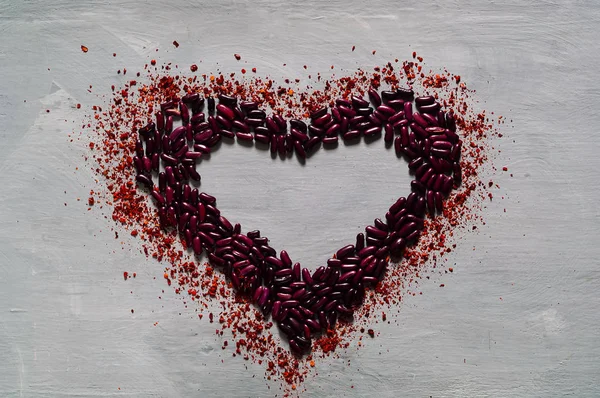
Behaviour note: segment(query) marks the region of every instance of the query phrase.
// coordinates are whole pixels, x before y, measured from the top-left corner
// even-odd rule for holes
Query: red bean
[[[380,106],[382,102],[381,98],[375,89],[371,88],[368,91],[369,98],[371,102],[374,106],[378,107]]]

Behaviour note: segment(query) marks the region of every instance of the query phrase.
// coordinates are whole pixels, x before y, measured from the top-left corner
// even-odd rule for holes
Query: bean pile
[[[462,142],[457,133],[454,113],[445,112],[433,96],[416,97],[411,89],[403,88],[379,92],[372,88],[368,92],[369,101],[354,95],[350,99],[338,98],[333,107],[324,107],[311,113],[309,123],[296,119],[287,120],[280,114],[269,114],[252,101],[239,101],[236,97],[220,93],[216,99],[195,93],[162,103],[152,122],[139,129],[133,161],[139,185],[148,189],[158,208],[160,227],[168,231],[177,230],[185,247],[190,248],[199,256],[205,253],[211,264],[224,273],[238,292],[249,295],[265,315],[270,315],[287,337],[292,351],[300,355],[310,350],[312,337],[335,325],[339,317],[350,317],[363,301],[366,287],[375,285],[383,276],[391,260],[400,258],[406,248],[415,245],[424,227],[426,212],[432,217],[444,211],[444,200],[461,182],[462,174],[459,162]],[[378,218],[356,237],[356,242],[340,248],[325,264],[312,272],[293,261],[284,249],[278,253],[258,230],[242,233],[241,225],[232,223],[222,215],[216,204],[216,198],[195,188],[201,180],[195,164],[224,138],[256,143],[259,148],[269,147],[273,156],[306,158],[322,145],[326,149],[335,147],[340,139],[347,141],[378,138],[383,132],[385,145],[394,145],[397,156],[406,158],[415,177],[411,184],[411,194],[396,201],[382,219]]]

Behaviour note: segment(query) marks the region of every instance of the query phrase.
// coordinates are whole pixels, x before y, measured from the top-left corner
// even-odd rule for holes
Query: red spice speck
[[[351,51],[354,52],[356,47],[355,47],[353,44],[352,49]]]
[[[198,70],[198,66],[196,64],[192,64],[190,67],[191,72],[196,72]]]
[[[129,272],[125,271],[123,273],[124,280],[127,280],[128,278],[128,273]]]
[[[179,44],[176,40],[171,43],[177,48],[179,47]]]
[[[234,54],[235,59],[239,61],[241,58],[242,57],[238,54]]]
[[[89,48],[83,45],[81,45],[81,48],[82,52],[87,53],[89,49],[87,49]]]
[[[150,65],[154,65],[152,66],[156,65],[156,60],[154,59],[152,59],[150,63],[152,64]]]

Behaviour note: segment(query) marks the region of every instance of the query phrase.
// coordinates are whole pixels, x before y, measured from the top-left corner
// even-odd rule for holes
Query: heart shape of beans
[[[369,100],[355,96],[337,99],[332,107],[324,107],[312,113],[308,122],[296,119],[286,120],[279,114],[269,115],[253,101],[239,101],[234,97],[223,94],[205,99],[198,94],[188,94],[180,99],[163,103],[155,121],[140,129],[133,161],[139,184],[149,189],[158,209],[161,229],[177,229],[185,246],[192,249],[197,256],[206,253],[210,263],[230,278],[234,289],[251,296],[254,302],[266,315],[270,314],[287,337],[292,351],[300,355],[310,350],[312,337],[326,329],[334,327],[339,317],[350,317],[361,304],[367,287],[375,285],[384,275],[391,259],[400,259],[405,247],[416,244],[423,228],[426,212],[431,217],[443,211],[445,197],[461,182],[461,168],[459,163],[462,142],[457,134],[454,115],[443,111],[433,96],[416,97],[410,88],[379,92],[369,89]],[[335,147],[339,140],[355,141],[365,137],[378,138],[383,132],[385,144],[394,146],[397,155],[409,161],[408,167],[414,174],[410,196],[399,198],[382,218],[378,218],[356,237],[356,241],[337,250],[327,263],[312,272],[293,261],[284,249],[278,253],[258,230],[242,233],[240,224],[233,224],[217,209],[216,198],[191,186],[193,181],[199,182],[201,178],[196,169],[196,162],[223,139],[262,143],[268,145],[272,154],[284,158],[295,154],[303,161],[322,145],[325,149]]]

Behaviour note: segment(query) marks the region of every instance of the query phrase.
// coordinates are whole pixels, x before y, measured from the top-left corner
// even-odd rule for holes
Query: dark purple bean
[[[284,265],[282,261],[279,259],[273,256],[267,256],[266,258],[265,256],[265,261],[270,264],[278,268],[283,268]]]
[[[364,133],[365,136],[370,136],[375,135],[381,133],[381,126],[374,126],[376,127],[371,127],[365,130]]]
[[[281,307],[283,308],[287,308],[298,307],[300,303],[299,302],[298,300],[288,300],[283,302],[282,301]]]
[[[326,136],[333,136],[338,134],[341,126],[338,124],[334,124],[330,127],[329,127],[325,133]]]
[[[412,182],[411,180],[411,189],[413,192],[417,192],[421,194],[425,194],[426,188],[426,187],[424,184],[417,180],[413,180]]]
[[[193,93],[191,94],[187,94],[181,98],[181,102],[188,104],[189,104],[200,101],[200,98],[198,93]]]
[[[456,130],[456,122],[454,114],[452,112],[448,112],[447,114],[446,112],[446,125],[449,130],[453,132],[457,131]]]
[[[181,115],[180,111],[174,108],[169,108],[171,109],[166,109],[165,112],[166,115],[174,117],[180,117]]]
[[[373,114],[373,108],[371,107],[363,107],[365,108],[360,108],[356,109],[356,111],[357,115],[362,116],[366,118],[372,114]]]
[[[280,135],[278,136],[277,137],[277,147],[279,154],[281,157],[285,157],[286,155],[287,148],[286,147],[286,140],[284,135]]]
[[[317,118],[312,121],[312,124],[317,127],[322,127],[332,120],[332,118],[330,114],[327,113]]]
[[[211,115],[215,113],[215,99],[212,97],[208,97],[207,102],[208,100],[208,114]]]
[[[265,287],[262,291],[260,296],[257,302],[258,305],[262,307],[263,306],[267,303],[269,296],[270,292],[269,288]],[[249,269],[247,268],[253,267],[255,271],[254,266],[250,265],[242,270],[241,273],[243,275],[244,270]]]
[[[412,89],[408,88],[401,87],[396,90],[398,96],[403,99],[406,100],[412,100],[414,96],[414,92]]]
[[[322,139],[323,144],[336,144],[338,141],[338,137],[336,136],[332,136],[334,137],[326,137]]]
[[[254,130],[255,134],[260,134],[269,137],[271,136],[271,133],[268,128],[263,126],[258,126],[260,127],[255,127]]]
[[[194,141],[201,143],[205,142],[212,137],[213,133],[214,132],[210,129],[205,129],[194,136]]]
[[[307,129],[307,125],[303,121],[296,119],[292,119],[291,118],[290,123],[291,128],[294,128],[303,133],[306,133]]]
[[[422,113],[421,116],[428,124],[428,125],[433,127],[428,127],[426,130],[432,132],[428,129],[436,129],[435,132],[439,132],[440,130],[444,130],[440,127],[438,127],[438,122],[436,117],[431,115],[427,113]]]
[[[140,174],[136,176],[136,181],[147,186],[147,188],[151,189],[153,186],[154,185],[152,179],[146,176],[147,175]]]
[[[320,279],[323,275],[325,271],[325,267],[323,266],[321,266],[313,273],[312,278],[315,281],[320,281]]]
[[[184,134],[185,134],[186,130],[186,127],[184,126],[180,126],[173,130],[169,136],[169,138],[171,141],[175,141],[176,140]]]
[[[439,103],[434,103],[430,105],[420,106],[419,109],[421,111],[419,112],[432,114],[437,116],[437,114],[441,107]]]
[[[435,103],[435,99],[433,96],[429,95],[428,96],[424,96],[416,97],[415,99],[415,103],[420,106],[427,105],[429,105]]]
[[[201,177],[199,173],[198,173],[193,165],[189,165],[186,170],[190,176],[190,178],[194,180],[195,181],[200,181],[201,179]]]
[[[188,107],[186,106],[184,102],[180,102],[180,104],[179,104],[182,121],[183,124],[186,125],[189,123],[190,119]]]
[[[449,157],[452,161],[457,162],[460,160],[461,151],[462,143],[463,142],[459,141],[453,146]]]
[[[253,110],[247,113],[248,118],[254,119],[258,119],[263,120],[266,118],[266,114],[265,111],[256,109],[257,110]]]
[[[272,117],[267,117],[266,120],[266,126],[271,134],[278,134],[280,131],[280,129],[276,122],[274,121]]]
[[[332,111],[331,109],[333,119],[335,122],[340,123],[342,119],[343,116],[341,114],[338,108],[332,108]]]
[[[232,139],[237,135],[234,132],[227,129],[219,129],[218,132],[221,136]]]
[[[393,142],[394,138],[394,131],[392,125],[390,125],[389,123],[384,126],[385,132],[384,139],[385,143],[390,144]]]
[[[401,137],[396,137],[394,141],[394,144],[395,152],[398,157],[401,157],[402,155],[402,144]]]
[[[254,138],[253,134],[248,132],[249,133],[239,131],[235,133],[235,137],[236,136],[238,140],[245,141],[252,141]]]
[[[436,210],[440,213],[444,212],[443,211],[443,196],[441,192],[435,192],[435,198],[434,196]]]
[[[311,136],[321,136],[325,134],[325,130],[324,130],[313,125],[311,125],[308,127],[308,131]]]
[[[349,121],[349,125],[354,127],[358,127],[357,126],[367,122],[369,120],[364,116],[354,116],[356,117],[352,117]]]
[[[326,107],[324,107],[320,109],[311,113],[310,116],[310,117],[313,121],[322,117],[327,114],[328,110],[328,108]]]
[[[201,254],[202,250],[201,241],[200,237],[196,236],[192,239],[192,247],[195,254],[197,255]],[[215,264],[215,260],[214,262],[211,258],[211,262],[214,264]]]
[[[403,107],[405,118],[410,122],[412,122],[413,118],[412,103],[410,102],[405,102],[404,105],[404,109]]]
[[[445,176],[444,175],[444,180],[442,189],[441,191],[446,195],[447,195],[451,192],[453,185],[453,181],[451,177]]]
[[[383,246],[375,253],[376,258],[381,259],[385,259],[387,256],[389,252],[389,247],[385,246]]]
[[[387,91],[382,91],[381,96],[384,103],[386,103],[390,101],[395,100],[399,98],[399,94],[397,91],[393,91],[389,90]]]
[[[370,100],[373,105],[377,107],[380,106],[382,101],[381,98],[375,89],[371,88],[368,91],[368,95]]]
[[[413,113],[413,118],[414,122],[415,122],[424,129],[428,127],[428,125],[427,121],[423,118],[421,114],[417,112]],[[430,135],[428,134],[424,135],[426,136]]]
[[[173,116],[167,116],[165,126],[165,134],[169,134],[172,132],[173,128]]]
[[[365,100],[364,99],[354,95],[351,97],[352,106],[355,108],[365,108],[369,106],[369,103]]]
[[[444,149],[432,148],[431,151],[431,155],[440,158],[444,158],[449,157],[449,156],[451,152],[450,150]]]
[[[390,247],[390,251],[393,256],[398,257],[402,254],[402,252],[406,246],[406,240],[403,238],[398,238],[398,239],[394,241]]]
[[[363,259],[373,254],[377,251],[377,247],[373,246],[368,246],[364,248],[358,253],[358,257],[362,259]]]
[[[379,239],[384,239],[388,234],[387,232],[379,229],[373,226],[366,226],[365,230],[368,236],[372,236]]]
[[[284,118],[280,115],[278,114],[274,114],[273,117],[273,119],[276,123],[280,129],[281,131],[285,131],[287,128],[287,123]]]
[[[159,111],[157,111],[155,115],[156,117],[156,129],[160,132],[162,133],[164,129],[165,125],[165,121],[164,117],[163,112]]]
[[[340,268],[343,263],[342,260],[337,258],[330,258],[332,259],[328,259],[327,264],[330,267],[338,268],[339,266]]]
[[[277,277],[281,277],[288,276],[292,275],[292,269],[290,268],[281,268],[275,272],[275,276]],[[268,257],[267,260],[268,262]]]
[[[357,113],[354,109],[350,108],[351,107],[340,106],[339,108],[339,112],[344,116],[350,119],[354,117],[356,117]]]
[[[291,128],[291,133],[293,137],[297,140],[301,142],[305,142],[306,141],[309,139],[308,135],[294,128]]]
[[[292,268],[293,274],[295,280],[298,281],[301,279],[301,268],[300,263],[295,263]]]
[[[358,138],[360,138],[360,134],[362,133],[358,130],[350,130],[343,135],[343,139],[346,140],[350,140]]]
[[[338,98],[340,99],[336,99],[336,101],[335,101],[337,106],[342,106],[351,107],[352,105],[350,101],[346,99],[342,98]]]
[[[314,332],[317,332],[321,330],[321,325],[316,321],[312,319],[306,319],[305,324],[306,325]]]
[[[269,144],[270,140],[270,137],[266,135],[256,133],[254,136],[255,141],[261,142],[261,143],[265,144]]]
[[[383,121],[373,114],[368,117],[369,122],[373,125],[376,126],[378,126],[380,129],[383,124]]]
[[[393,214],[397,213],[401,210],[406,207],[407,203],[407,198],[403,197],[400,197],[389,209],[389,211]]]
[[[339,249],[336,253],[336,258],[339,259],[343,259],[352,255],[355,251],[355,246],[353,245],[348,245]]]
[[[231,130],[233,128],[233,124],[232,122],[221,115],[217,115],[215,119],[219,126],[227,130]]]
[[[402,110],[404,105],[405,101],[401,99],[396,99],[387,102],[386,105],[392,108],[396,111],[398,111]]]
[[[361,251],[365,246],[364,234],[362,233],[358,233],[356,237],[355,250],[357,253]]]
[[[241,101],[239,105],[240,105],[240,108],[246,112],[249,112],[258,109],[258,105],[256,102],[252,101]]]
[[[306,158],[306,152],[300,141],[295,140],[294,143],[294,147],[299,158],[304,159]]]

